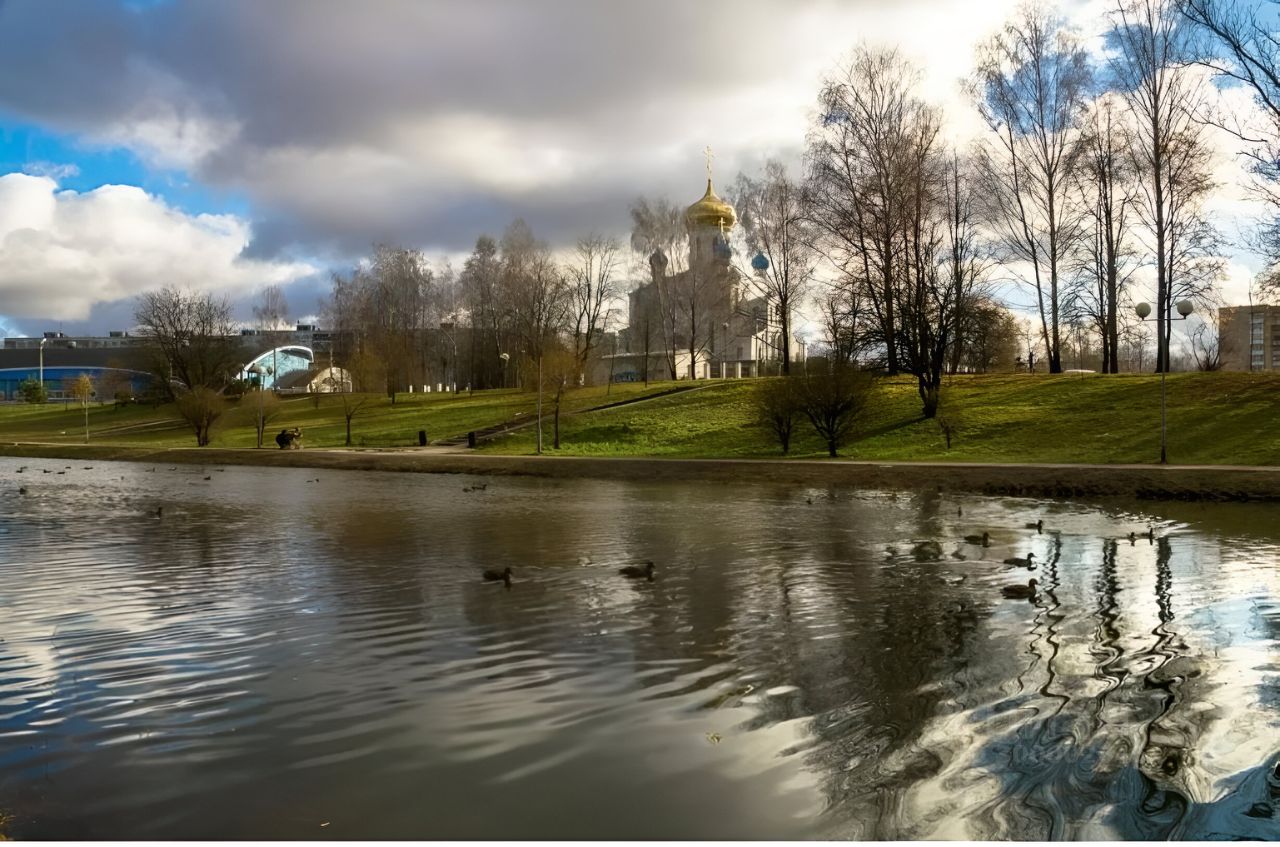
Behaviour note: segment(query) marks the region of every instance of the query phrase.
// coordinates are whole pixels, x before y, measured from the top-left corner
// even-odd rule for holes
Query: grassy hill
[[[399,394],[394,405],[384,395],[371,395],[352,421],[353,447],[384,447],[417,445],[417,432],[425,429],[431,442],[506,422],[531,419],[536,407],[536,395],[509,388],[464,394]],[[170,404],[158,407],[132,406],[117,409],[109,405],[89,406],[90,443],[126,446],[195,447],[194,435]],[[16,404],[0,406],[0,440],[83,443],[84,418],[81,406],[52,403],[39,406]],[[266,427],[268,440],[285,427],[301,426],[306,448],[343,446],[346,428],[341,398],[326,394],[281,399],[280,409]],[[215,428],[211,447],[254,447],[257,408],[250,398],[241,404],[233,403]],[[606,394],[606,387],[589,387],[567,393],[563,408],[570,411],[671,390],[676,383],[654,384],[647,388],[642,385],[616,385]]]
[[[908,378],[883,379],[856,436],[841,455],[862,459],[1103,463],[1155,462],[1159,447],[1159,378],[1151,375],[988,375],[955,377],[947,389],[963,424],[949,451],[935,422],[921,419],[914,381]],[[780,455],[768,435],[755,424],[751,399],[759,381],[700,382],[697,389],[620,407],[567,415],[562,422],[562,449],[551,451],[550,419],[544,422],[546,451],[563,455],[709,457],[763,457]],[[1175,463],[1280,465],[1280,376],[1264,374],[1189,373],[1169,376],[1169,459]],[[533,394],[504,389],[457,396],[434,394],[400,395],[393,406],[385,397],[372,397],[353,422],[354,447],[413,446],[420,428],[434,441],[511,420],[527,420],[536,405]],[[91,443],[147,447],[194,446],[194,438],[170,407],[94,407],[90,408]],[[84,419],[78,406],[0,406],[0,440],[81,443]],[[302,426],[308,448],[341,446],[345,437],[341,403],[337,397],[287,399],[268,429],[269,436],[286,426]],[[659,394],[689,383],[656,383],[579,389],[566,395],[567,412]],[[215,434],[214,447],[253,447],[255,407],[232,408]],[[483,445],[486,452],[514,454],[533,453],[534,431],[525,429]],[[817,457],[826,453],[804,423],[793,445],[792,456]]]
[[[1160,380],[1154,375],[1017,375],[958,376],[949,382],[950,399],[959,410],[962,426],[949,451],[935,421],[921,419],[914,379],[884,379],[855,439],[841,453],[851,459],[1110,463],[1155,462],[1159,455]],[[690,393],[570,418],[563,424],[561,454],[694,457],[779,455],[778,448],[753,421],[752,382],[729,381]],[[1176,463],[1253,464],[1280,465],[1280,376],[1263,374],[1189,373],[1168,376],[1169,459]],[[531,452],[533,436],[524,430],[492,443],[484,449],[507,453]],[[805,422],[792,447],[792,456],[822,457],[826,452]]]

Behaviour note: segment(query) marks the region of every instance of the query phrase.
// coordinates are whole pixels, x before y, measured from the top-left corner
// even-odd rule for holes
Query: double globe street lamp
[[[1161,431],[1160,464],[1167,464],[1167,431],[1166,376],[1169,366],[1169,353],[1167,339],[1161,332],[1157,345],[1161,383]],[[1193,312],[1192,301],[1184,299],[1175,304],[1179,317],[1168,316],[1168,320],[1186,320]],[[1153,308],[1146,302],[1141,302],[1135,305],[1135,311],[1140,321],[1158,321],[1160,317],[1150,317]]]

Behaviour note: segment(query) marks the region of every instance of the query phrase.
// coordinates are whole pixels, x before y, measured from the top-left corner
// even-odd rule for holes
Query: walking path
[[[456,447],[397,448],[380,449],[316,448],[299,450],[200,448],[141,448],[27,442],[0,444],[0,455],[211,465],[249,465],[360,470],[609,479],[637,481],[682,480],[740,484],[767,483],[814,486],[841,485],[864,488],[908,488],[1025,496],[1088,497],[1120,495],[1155,499],[1280,501],[1280,467],[1199,465],[979,463],[963,462],[898,462],[843,459],[713,459],[609,457],[517,456],[487,454]]]

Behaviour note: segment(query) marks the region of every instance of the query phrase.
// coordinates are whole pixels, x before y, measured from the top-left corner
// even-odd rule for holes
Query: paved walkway
[[[722,459],[623,457],[507,456],[450,447],[400,448],[311,448],[302,450],[201,448],[191,447],[160,449],[22,442],[0,445],[0,455],[216,465],[247,465],[358,470],[608,479],[635,481],[680,480],[733,484],[838,485],[865,488],[905,488],[980,492],[988,494],[1060,497],[1133,496],[1156,499],[1280,501],[1280,467],[1199,465],[933,462],[872,461],[852,459]]]

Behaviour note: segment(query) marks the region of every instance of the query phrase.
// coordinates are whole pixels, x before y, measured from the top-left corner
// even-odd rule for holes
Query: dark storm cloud
[[[516,0],[352,3],[341,0],[164,3],[132,7],[98,2],[11,0],[0,6],[0,110],[93,140],[126,145],[162,164],[182,166],[207,183],[244,191],[253,201],[256,237],[250,252],[263,257],[281,250],[349,254],[381,239],[457,250],[520,215],[555,242],[592,227],[625,227],[627,202],[642,191],[697,199],[701,144],[711,142],[723,150],[718,169],[727,183],[745,140],[725,130],[723,114],[751,133],[770,121],[769,104],[729,103],[734,94],[771,81],[785,65],[777,50],[759,49],[792,33],[806,4],[668,3],[520,2]],[[805,127],[798,122],[784,148],[797,149]]]

